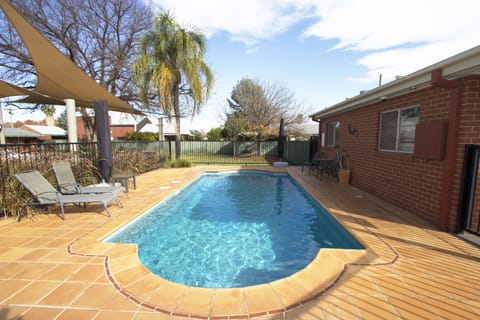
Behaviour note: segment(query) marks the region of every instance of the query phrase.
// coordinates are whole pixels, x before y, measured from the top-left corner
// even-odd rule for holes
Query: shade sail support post
[[[76,108],[74,99],[65,99],[66,109],[67,120],[68,142],[71,143],[77,143],[78,141],[77,131],[76,120],[76,112],[75,110]]]
[[[102,177],[103,181],[109,181],[112,176],[113,170],[113,154],[108,111],[107,104],[107,100],[102,100],[98,101],[94,101],[95,111],[95,124],[97,137],[97,141],[99,149],[99,157],[98,162],[99,168],[99,172]]]

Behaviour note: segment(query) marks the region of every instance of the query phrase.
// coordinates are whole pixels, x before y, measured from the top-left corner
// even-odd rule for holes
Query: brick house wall
[[[37,144],[41,142],[42,141],[37,138],[33,138],[15,137],[6,137],[6,144]]]
[[[134,125],[110,125],[111,131],[111,135],[113,140],[122,139],[126,139],[128,134],[131,133],[135,132],[135,128]]]
[[[111,135],[112,140],[122,139],[126,139],[128,133],[131,133],[135,131],[134,125],[112,125],[110,117],[109,118],[110,129]],[[77,131],[77,135],[80,141],[86,140],[87,136],[85,126],[82,117],[77,117],[76,119]],[[94,128],[90,128],[90,134],[93,135],[94,133]],[[95,123],[95,117],[90,117],[93,124]]]
[[[431,87],[416,91],[333,116],[321,119],[320,126],[320,134],[324,133],[327,142],[327,123],[340,121],[339,148],[324,146],[319,148],[332,157],[339,151],[345,149],[349,154],[351,171],[350,184],[376,195],[425,219],[437,225],[438,221],[443,184],[444,160],[430,160],[405,153],[378,151],[380,120],[380,114],[385,111],[418,105],[420,106],[419,123],[434,120],[449,120],[450,90],[436,87]],[[480,144],[480,77],[461,80],[462,86],[462,100],[454,175],[454,184],[452,189],[448,228],[451,232],[455,229],[458,207],[459,195],[463,169],[464,145],[468,143]],[[349,134],[349,126],[358,130],[358,134]],[[480,199],[480,191],[476,194]]]
[[[94,132],[94,127],[90,128],[86,128],[82,117],[76,117],[77,136],[80,141],[83,141],[87,139],[86,129],[87,130],[89,130],[91,135],[93,136]],[[90,120],[93,122],[91,123],[95,123],[95,119],[94,117],[90,117]]]

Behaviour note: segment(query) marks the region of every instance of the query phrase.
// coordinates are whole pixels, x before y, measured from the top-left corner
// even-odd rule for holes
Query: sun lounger
[[[106,184],[85,186],[81,186],[76,180],[70,165],[67,161],[54,161],[52,164],[53,169],[57,182],[58,186],[58,190],[63,194],[94,193],[113,193],[118,195],[122,192],[124,192],[128,199],[128,194],[126,188],[122,186],[110,186]]]
[[[55,189],[38,171],[34,170],[15,174],[15,178],[29,191],[32,197],[28,201],[27,205],[53,205],[57,204],[60,205],[61,211],[61,218],[65,220],[64,211],[64,204],[78,204],[101,203],[104,207],[109,217],[111,216],[107,207],[110,203],[115,202],[121,207],[124,207],[115,193],[104,193],[76,194],[66,195],[62,194]],[[20,213],[18,219],[19,221],[21,218]]]

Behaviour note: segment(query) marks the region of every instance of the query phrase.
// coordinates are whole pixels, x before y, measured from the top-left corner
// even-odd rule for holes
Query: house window
[[[334,147],[339,145],[339,136],[340,122],[336,121],[338,122],[334,122],[328,123],[327,128],[327,144],[328,146],[332,146]]]
[[[395,151],[400,152],[413,153],[415,141],[415,129],[419,119],[419,106],[410,107],[384,112],[381,114],[380,129],[379,149],[386,151]]]

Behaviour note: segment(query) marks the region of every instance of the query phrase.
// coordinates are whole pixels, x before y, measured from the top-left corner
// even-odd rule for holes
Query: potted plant
[[[338,153],[339,168],[337,173],[338,175],[339,183],[342,184],[348,184],[349,182],[350,176],[351,170],[350,172],[349,161],[349,155],[347,151],[343,149],[343,150]]]

